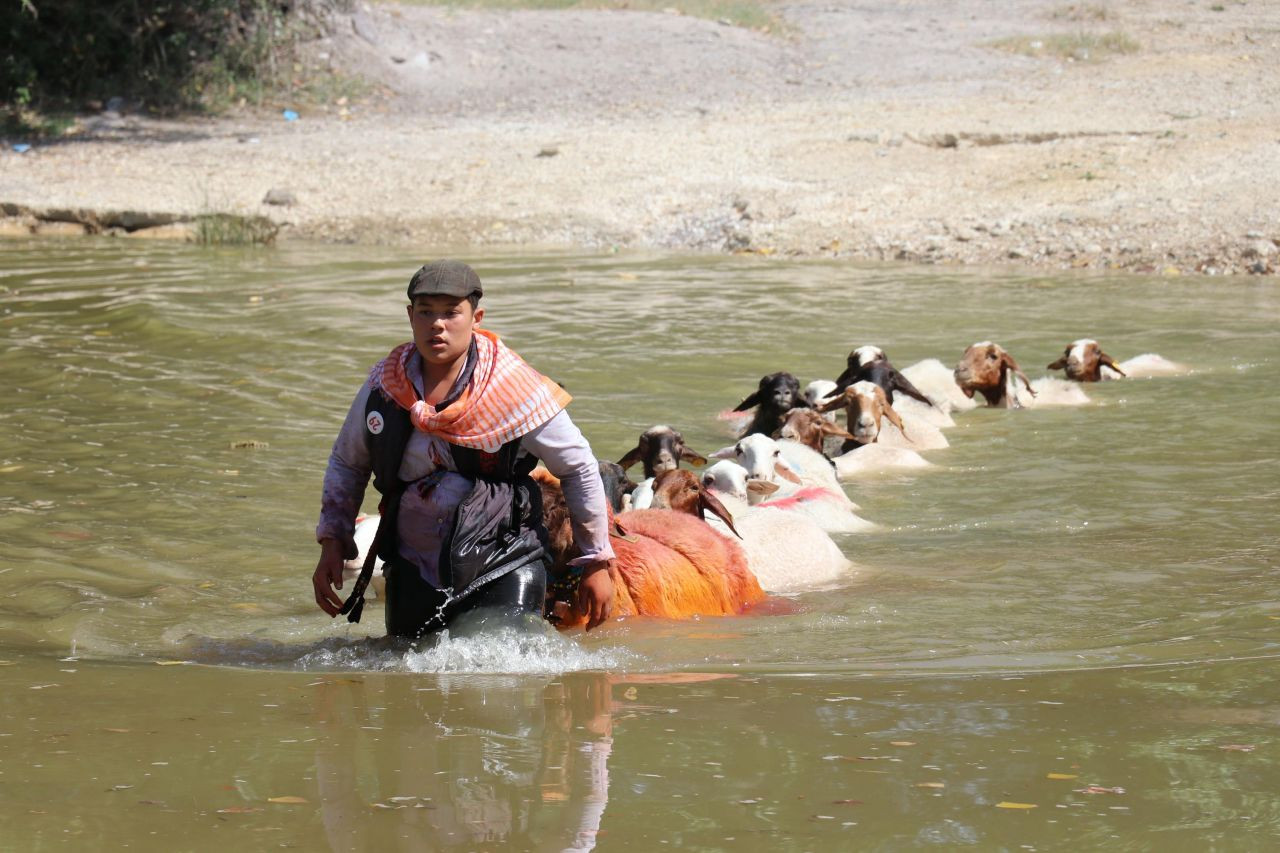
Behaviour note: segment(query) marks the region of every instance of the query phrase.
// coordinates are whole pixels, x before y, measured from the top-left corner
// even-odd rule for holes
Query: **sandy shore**
[[[127,112],[86,117],[75,135],[17,154],[10,139],[0,157],[1,232],[125,231],[212,211],[268,216],[281,226],[280,239],[447,246],[619,247],[1064,268],[1119,268],[1155,273],[1272,274],[1280,265],[1280,5],[1260,2],[1173,4],[1156,0],[1079,4],[1050,0],[906,0],[778,4],[784,31],[770,35],[667,12],[468,12],[378,2],[331,22],[331,36],[311,46],[315,60],[373,80],[375,94],[363,101],[302,108],[296,122],[272,114],[160,122]],[[1053,37],[1089,38],[1119,32],[1139,46],[1135,53],[1100,57],[1086,45],[1068,58],[1052,53]],[[1022,38],[1033,55],[992,47],[996,40]],[[293,198],[289,205],[263,202],[271,189]]]

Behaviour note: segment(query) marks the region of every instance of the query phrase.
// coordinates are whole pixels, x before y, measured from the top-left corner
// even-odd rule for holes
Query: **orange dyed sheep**
[[[615,552],[613,617],[646,616],[679,620],[700,616],[736,615],[767,597],[749,567],[743,548],[700,520],[671,510],[648,509],[621,513],[614,521],[615,530],[610,542]],[[562,575],[573,554],[568,515],[557,480],[541,468],[533,473],[543,491],[544,516],[554,557],[553,576]],[[561,628],[581,626],[586,621],[561,602],[552,602],[552,612]]]

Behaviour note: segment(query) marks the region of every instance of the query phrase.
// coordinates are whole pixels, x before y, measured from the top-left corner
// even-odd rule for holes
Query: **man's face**
[[[437,295],[416,297],[408,310],[416,348],[426,363],[433,365],[449,365],[465,354],[469,346],[473,329],[480,323],[484,313],[484,308],[473,309],[470,302],[464,298]]]

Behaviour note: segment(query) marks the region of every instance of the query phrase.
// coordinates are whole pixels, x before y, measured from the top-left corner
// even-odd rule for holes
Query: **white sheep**
[[[751,569],[764,590],[775,593],[789,593],[830,585],[848,574],[853,565],[828,534],[816,521],[806,515],[766,505],[750,506],[745,497],[753,488],[743,468],[733,461],[725,460],[711,465],[702,472],[702,483],[731,512]],[[728,529],[718,518],[710,517],[707,521],[728,536]],[[716,483],[728,484],[726,490],[717,489]],[[758,490],[762,481],[755,481]]]
[[[1127,378],[1145,378],[1159,376],[1185,375],[1192,371],[1188,366],[1167,359],[1155,353],[1145,353],[1120,362],[1118,366],[1122,369]],[[1109,375],[1110,371],[1103,371],[1103,379],[1114,379],[1120,377]]]
[[[875,383],[865,380],[849,384],[840,395],[830,398],[819,406],[820,413],[844,407],[846,411],[846,426],[853,438],[844,442],[842,451],[853,450],[855,445],[876,443],[915,450],[943,449],[950,444],[938,428],[925,421],[908,421],[901,417],[898,406],[902,401],[912,399],[904,394],[897,395],[895,404],[890,404],[885,390]]]
[[[900,371],[922,393],[931,400],[936,408],[946,413],[969,410],[977,407],[977,402],[966,396],[956,383],[953,370],[938,360],[930,358],[916,363]]]
[[[856,448],[838,456],[833,459],[838,478],[842,483],[877,474],[916,470],[932,467],[931,463],[914,450],[882,444],[877,442]]]
[[[748,505],[761,505],[806,516],[816,523],[825,531],[833,533],[857,533],[875,529],[875,524],[855,514],[855,506],[832,475],[831,484],[799,484],[755,475],[747,468],[732,459],[726,459],[704,469],[701,482],[718,493],[729,494]],[[823,464],[831,471],[831,465],[823,458]]]

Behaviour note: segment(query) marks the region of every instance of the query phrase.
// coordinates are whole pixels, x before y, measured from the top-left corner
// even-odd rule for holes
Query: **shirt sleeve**
[[[608,536],[609,527],[607,503],[597,461],[586,439],[564,410],[546,423],[522,437],[521,446],[543,462],[551,473],[560,479],[572,527],[574,542],[582,554],[570,563],[575,566],[615,557]]]
[[[359,553],[353,537],[354,523],[360,509],[372,470],[372,460],[365,437],[365,411],[371,386],[367,381],[357,393],[331,451],[323,482],[320,519],[316,529],[316,540],[333,539],[341,543],[345,560],[354,559]]]

